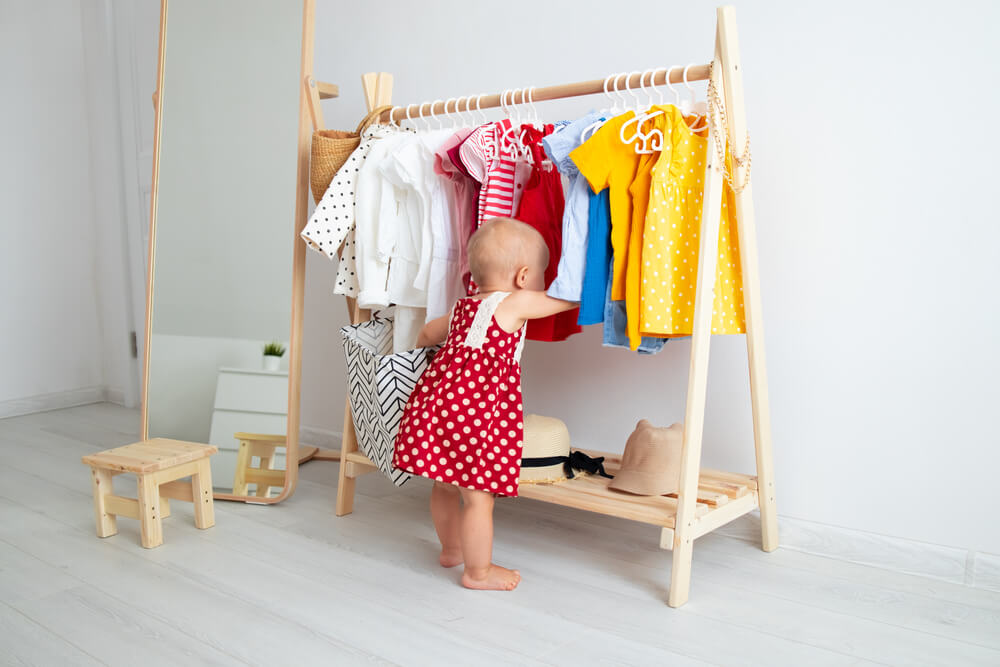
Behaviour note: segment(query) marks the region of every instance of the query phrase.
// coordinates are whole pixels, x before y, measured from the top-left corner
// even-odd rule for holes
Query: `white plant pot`
[[[272,355],[263,355],[263,369],[267,371],[278,371],[280,367],[281,357]]]

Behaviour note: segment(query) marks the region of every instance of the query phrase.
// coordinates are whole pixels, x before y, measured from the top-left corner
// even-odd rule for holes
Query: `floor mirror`
[[[291,494],[297,481],[301,328],[305,251],[297,241],[297,222],[305,217],[307,174],[301,173],[309,144],[302,81],[312,63],[312,0],[162,0],[151,209],[142,418],[142,438],[165,438],[217,445],[219,451],[211,458],[215,498],[264,503],[276,503]]]

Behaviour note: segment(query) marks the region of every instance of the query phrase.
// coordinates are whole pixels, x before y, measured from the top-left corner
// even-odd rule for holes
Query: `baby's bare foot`
[[[442,549],[439,560],[440,563],[443,567],[448,568],[454,567],[463,563],[463,556],[461,548],[455,549]]]
[[[491,563],[488,569],[478,577],[474,576],[468,569],[464,572],[461,582],[466,588],[481,590],[501,590],[506,591],[513,590],[519,583],[521,579],[519,571],[505,568]]]

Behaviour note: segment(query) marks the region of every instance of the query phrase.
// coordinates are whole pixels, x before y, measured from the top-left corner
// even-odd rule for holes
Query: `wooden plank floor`
[[[271,507],[216,502],[217,526],[205,532],[194,529],[191,505],[176,501],[164,526],[164,546],[150,551],[140,548],[138,522],[120,518],[118,536],[101,540],[94,535],[89,474],[80,456],[136,440],[138,413],[108,403],[0,420],[0,664],[69,665],[162,665],[233,664],[275,665],[430,664],[519,665],[1000,665],[1000,594],[780,549],[767,555],[747,542],[713,534],[696,543],[690,603],[675,611],[665,606],[671,553],[659,550],[657,528],[525,499],[498,502],[495,551],[498,562],[520,568],[525,580],[514,594],[470,592],[457,586],[457,572],[436,567],[435,536],[425,508],[429,486],[416,479],[400,490],[373,474],[359,480],[355,514],[341,519],[333,517],[337,463],[311,462],[303,467],[300,488],[290,501]],[[130,476],[115,478],[117,493],[134,494]]]

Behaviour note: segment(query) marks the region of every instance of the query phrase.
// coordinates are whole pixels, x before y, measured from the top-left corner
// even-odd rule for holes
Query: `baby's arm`
[[[449,325],[449,316],[442,316],[431,321],[425,324],[418,335],[417,344],[418,347],[427,347],[444,343],[447,337]]]
[[[499,323],[507,330],[517,330],[525,320],[544,318],[576,307],[580,304],[550,297],[544,291],[526,290],[522,289],[515,292],[501,302],[497,310],[496,315]]]

